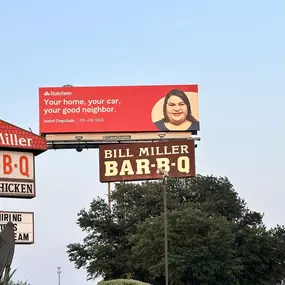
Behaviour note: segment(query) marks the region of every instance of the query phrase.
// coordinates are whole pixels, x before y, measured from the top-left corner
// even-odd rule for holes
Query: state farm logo
[[[60,91],[55,92],[53,91],[49,91],[51,92],[46,91],[44,94],[44,96],[71,96],[72,94],[72,92]]]

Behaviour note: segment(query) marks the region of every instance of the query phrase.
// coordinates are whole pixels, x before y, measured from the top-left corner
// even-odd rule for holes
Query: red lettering
[[[21,175],[26,176],[28,177],[29,175],[29,164],[28,157],[26,156],[21,156],[19,159],[19,168]]]
[[[12,165],[12,157],[10,155],[6,154],[4,154],[3,157],[3,174],[7,174],[8,175],[12,173],[13,169],[11,163]]]

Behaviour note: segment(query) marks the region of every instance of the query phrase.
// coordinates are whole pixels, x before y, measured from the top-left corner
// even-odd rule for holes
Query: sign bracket
[[[181,138],[175,138],[169,139],[159,138],[150,140],[146,139],[142,140],[143,139],[121,140],[85,140],[81,139],[75,140],[49,140],[47,137],[47,146],[49,150],[66,149],[74,149],[79,152],[80,152],[84,149],[95,149],[99,148],[100,145],[109,144],[114,144],[135,143],[142,143],[149,142],[153,143],[155,142],[170,141],[181,140]],[[189,137],[185,139],[188,140],[199,141],[202,139],[199,137]]]

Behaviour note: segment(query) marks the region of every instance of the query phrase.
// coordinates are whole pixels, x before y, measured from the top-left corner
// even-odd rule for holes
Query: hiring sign
[[[144,143],[122,144],[99,145],[100,171],[100,182],[126,181],[137,180],[156,179],[161,178],[160,170],[167,171],[170,178],[171,177],[188,177],[195,176],[195,145],[193,140],[176,141],[172,141],[164,142]]]
[[[200,128],[198,105],[198,85],[194,84],[188,84],[186,85],[162,85],[140,86],[132,86],[66,87],[49,87],[39,88],[40,134],[94,133],[111,133],[115,132],[119,133],[138,132],[188,132],[196,135]]]
[[[18,244],[30,244],[34,243],[34,213],[32,212],[18,212],[4,211],[0,211],[0,232],[4,229],[8,222],[12,222],[14,227],[15,237],[15,243]]]
[[[30,198],[35,197],[35,175],[34,158],[34,154],[31,152],[7,151],[3,150],[0,153],[0,197],[7,197]]]

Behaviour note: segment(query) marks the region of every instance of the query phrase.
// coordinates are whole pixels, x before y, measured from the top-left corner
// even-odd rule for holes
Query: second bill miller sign
[[[169,177],[190,177],[195,176],[195,145],[193,140],[174,140],[172,141],[163,142],[143,143],[121,144],[99,145],[100,169],[100,182],[108,182],[121,181],[136,180],[157,179],[161,177],[160,169],[168,172]]]

